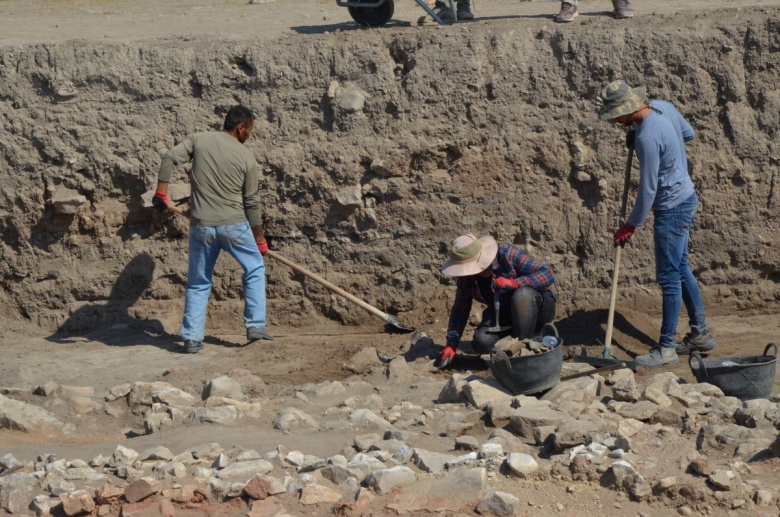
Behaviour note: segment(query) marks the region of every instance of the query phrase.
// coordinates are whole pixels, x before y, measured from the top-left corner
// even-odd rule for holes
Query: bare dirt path
[[[195,37],[206,34],[212,37],[265,40],[300,34],[315,34],[340,30],[359,30],[345,8],[339,7],[334,0],[278,0],[250,5],[246,0],[183,0],[164,2],[153,0],[41,0],[33,2],[22,0],[1,0],[0,5],[0,45],[12,45],[70,40],[111,40],[124,41],[171,37]],[[539,1],[530,2],[478,0],[476,4],[477,21],[470,25],[492,23],[516,23],[526,20],[534,24],[551,23],[559,7],[559,2]],[[695,0],[684,2],[665,0],[654,2],[634,1],[637,20],[653,23],[653,15],[697,16],[700,12],[724,8],[752,9],[777,5],[776,0]],[[387,27],[397,27],[414,23],[424,13],[413,0],[396,0],[394,17]],[[580,16],[576,23],[586,23],[595,18],[609,15],[612,7],[607,0],[583,1],[579,8]]]

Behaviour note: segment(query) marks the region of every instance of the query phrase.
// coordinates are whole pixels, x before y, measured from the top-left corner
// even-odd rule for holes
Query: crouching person
[[[450,314],[445,346],[438,365],[442,368],[451,362],[464,332],[474,300],[487,305],[483,313],[481,322],[475,331],[472,343],[474,351],[481,354],[490,352],[498,340],[509,335],[521,339],[526,339],[540,332],[543,326],[554,319],[556,307],[556,299],[550,288],[554,281],[554,276],[550,267],[530,256],[521,248],[509,243],[498,244],[490,235],[478,238],[468,233],[459,237],[453,242],[449,258],[441,268],[442,274],[458,277],[456,295]],[[496,326],[495,301],[499,304],[498,322],[505,330],[497,332],[489,329]]]

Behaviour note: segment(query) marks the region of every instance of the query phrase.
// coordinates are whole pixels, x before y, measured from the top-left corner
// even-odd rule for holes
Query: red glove
[[[454,359],[455,355],[455,348],[451,346],[447,345],[442,351],[439,363],[439,368],[442,368],[446,366]]]
[[[268,253],[269,250],[268,245],[266,240],[264,239],[265,240],[256,242],[258,249],[263,257],[264,256]]]
[[[517,289],[519,286],[518,282],[514,279],[502,277],[497,277],[494,281],[494,288],[499,291],[504,292]]]
[[[628,223],[626,223],[618,229],[615,233],[613,239],[616,245],[624,245],[634,232],[636,227]]]
[[[171,203],[167,193],[163,193],[159,191],[156,191],[153,197],[152,202],[153,206],[155,207],[160,211],[164,211]]]

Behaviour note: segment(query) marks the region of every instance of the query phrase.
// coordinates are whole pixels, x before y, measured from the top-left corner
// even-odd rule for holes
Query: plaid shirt
[[[520,287],[528,286],[540,291],[550,291],[550,287],[554,282],[554,277],[551,267],[527,255],[525,251],[517,246],[507,243],[501,243],[498,248],[497,255],[492,264],[493,277],[504,277],[516,280]],[[490,305],[492,300],[486,301],[481,293],[475,276],[458,277],[455,300],[451,310],[447,335],[447,344],[456,347],[462,336],[470,315],[473,300]]]

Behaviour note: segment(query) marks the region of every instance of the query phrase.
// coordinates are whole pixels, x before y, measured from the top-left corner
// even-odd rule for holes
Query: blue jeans
[[[217,259],[221,251],[225,250],[235,258],[244,270],[242,278],[245,301],[244,320],[245,326],[265,328],[266,323],[265,272],[264,260],[259,251],[248,221],[244,221],[230,225],[212,227],[204,226],[195,226],[190,228],[189,241],[189,259],[184,314],[181,330],[182,339],[203,341],[208,300],[212,285],[212,274]]]
[[[689,266],[687,258],[688,252],[689,232],[698,207],[698,200],[695,193],[681,204],[671,209],[654,211],[654,234],[656,269],[656,278],[663,295],[662,313],[663,317],[659,342],[660,347],[674,347],[678,321],[682,303],[684,303],[688,313],[691,330],[694,335],[707,331],[704,308],[698,284]]]

